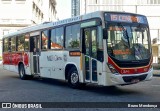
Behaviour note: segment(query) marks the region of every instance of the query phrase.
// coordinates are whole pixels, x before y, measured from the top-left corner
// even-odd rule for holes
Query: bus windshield
[[[148,27],[145,26],[147,25],[135,25],[127,24],[129,25],[124,24],[124,25],[120,23],[116,23],[118,24],[112,24],[108,25],[107,32],[108,30],[108,38],[107,42],[108,48],[107,46],[108,51],[108,55],[113,57],[118,60],[123,60],[127,61],[140,60],[148,59],[150,57],[151,51],[149,43],[150,41],[149,35],[148,31],[149,31]]]

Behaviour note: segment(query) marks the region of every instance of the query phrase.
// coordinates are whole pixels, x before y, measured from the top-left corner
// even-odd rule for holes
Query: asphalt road
[[[66,82],[57,80],[49,79],[44,79],[24,80],[20,80],[18,74],[4,70],[0,66],[0,102],[114,102],[118,103],[125,102],[160,102],[160,77],[155,77],[150,81],[148,81],[132,85],[124,86],[119,86],[112,88],[105,87],[93,85],[88,85],[83,89],[73,89],[69,87],[68,86]],[[132,110],[135,111],[144,111],[149,110],[152,108],[138,109],[140,108]],[[128,111],[130,109],[122,109],[124,108],[116,109],[111,109],[110,107],[109,111],[115,110],[119,111],[124,110]],[[93,108],[97,111],[105,110],[106,111],[106,109],[97,108]],[[77,110],[85,110],[89,111],[93,109],[87,109],[83,108],[83,109],[75,109]],[[75,110],[74,108],[72,108],[68,110]],[[64,108],[63,110],[67,110],[69,109]],[[153,109],[158,111],[160,109]],[[38,110],[43,111],[44,109]],[[46,109],[49,110],[54,110],[52,109]],[[56,110],[61,110],[59,109],[53,109]],[[24,111],[28,109],[23,110]]]

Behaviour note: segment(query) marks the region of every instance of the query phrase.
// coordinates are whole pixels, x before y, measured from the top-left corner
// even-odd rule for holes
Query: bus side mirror
[[[103,28],[103,39],[108,39],[108,31],[106,27],[104,30]]]

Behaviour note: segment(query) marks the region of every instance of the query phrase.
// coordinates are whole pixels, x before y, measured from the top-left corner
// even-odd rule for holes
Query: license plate
[[[137,79],[134,79],[130,82],[133,83],[137,83],[141,80]]]

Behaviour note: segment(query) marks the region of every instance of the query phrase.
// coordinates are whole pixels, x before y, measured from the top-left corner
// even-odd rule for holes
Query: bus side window
[[[102,63],[104,59],[103,58],[103,35],[102,37],[103,33],[102,27],[98,26],[98,30],[97,39],[97,60],[101,61]]]
[[[34,38],[32,37],[30,37],[30,52],[34,52],[35,43],[34,42]]]
[[[74,25],[68,26],[67,25],[65,34],[66,36],[65,43],[65,47],[69,49],[79,49],[80,47],[80,24],[76,24]]]
[[[50,49],[63,49],[64,33],[64,28],[62,27],[58,28],[56,28],[51,30],[51,34],[50,43]]]
[[[9,38],[8,41],[8,46],[9,44],[8,48],[8,52],[11,52],[11,38]]]
[[[44,30],[46,31],[42,31],[42,50],[47,50],[48,48],[48,40],[49,34],[49,30]]]
[[[91,30],[91,38],[92,42],[91,40],[92,48],[92,54],[91,54],[93,58],[96,58],[97,60],[97,38],[96,40],[97,35],[97,31],[98,30],[95,29]]]
[[[11,40],[11,50],[12,52],[16,51],[16,37],[12,37]]]
[[[5,38],[4,41],[4,49],[3,47],[4,51],[3,49],[4,52],[8,52],[8,46],[9,46],[8,42],[8,38]]]
[[[25,37],[25,42],[24,47],[25,45],[25,51],[29,51],[29,34],[26,34]]]
[[[20,35],[17,39],[18,39],[17,42],[18,42],[17,45],[17,50],[20,51],[24,51],[24,35]]]

